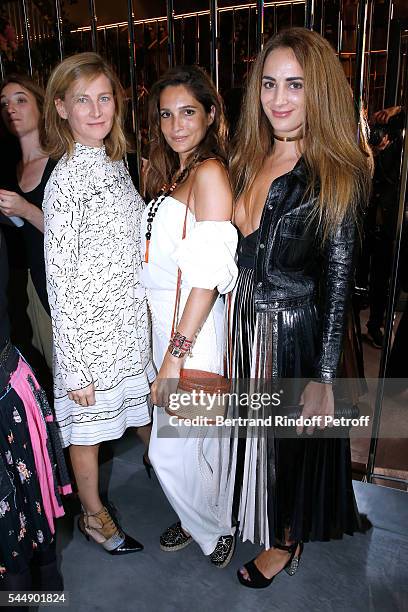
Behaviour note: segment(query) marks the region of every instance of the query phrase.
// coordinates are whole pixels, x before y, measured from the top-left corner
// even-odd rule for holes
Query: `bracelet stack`
[[[184,336],[178,332],[176,332],[171,339],[169,343],[168,351],[175,357],[182,358],[187,355],[191,355],[191,350],[193,342],[192,340],[189,340]]]

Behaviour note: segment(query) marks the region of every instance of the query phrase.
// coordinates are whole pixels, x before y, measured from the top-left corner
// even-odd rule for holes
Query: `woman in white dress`
[[[143,549],[142,545],[128,536],[115,523],[100,500],[98,482],[98,455],[100,442],[120,438],[128,426],[140,427],[149,423],[149,383],[155,377],[150,355],[148,313],[145,291],[139,281],[140,260],[139,227],[143,204],[133,185],[122,160],[126,152],[126,140],[122,129],[123,99],[120,82],[101,57],[93,53],[81,53],[66,59],[52,72],[46,92],[45,116],[49,153],[52,158],[61,157],[48,182],[43,203],[45,219],[45,252],[48,293],[53,326],[55,411],[64,446],[68,446],[83,509],[78,525],[86,537],[90,536],[112,554],[122,554]]]
[[[233,288],[238,273],[234,260],[237,243],[237,232],[230,222],[232,211],[232,194],[224,163],[226,134],[222,103],[211,81],[202,70],[196,67],[178,67],[168,71],[153,87],[149,102],[149,119],[152,138],[145,190],[150,194],[160,193],[148,205],[143,215],[141,229],[143,269],[142,281],[147,289],[148,300],[152,315],[153,341],[153,359],[159,375],[152,387],[152,400],[155,406],[149,457],[164,491],[179,518],[178,522],[167,529],[160,537],[161,549],[167,551],[180,550],[195,540],[216,566],[225,567],[231,559],[235,544],[234,528],[222,510],[222,497],[218,475],[222,458],[220,440],[210,426],[205,430],[183,424],[174,427],[174,417],[170,417],[163,408],[169,404],[169,390],[177,388],[181,368],[202,370],[222,375],[224,363],[224,294]],[[181,292],[178,323],[172,338],[172,323],[175,305],[178,270],[181,269]],[[186,225],[186,237],[182,240],[184,221]]]

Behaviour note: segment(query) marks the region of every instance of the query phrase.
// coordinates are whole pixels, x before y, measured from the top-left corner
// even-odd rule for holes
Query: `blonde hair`
[[[231,178],[236,199],[243,194],[246,211],[251,207],[251,192],[255,179],[265,160],[272,152],[274,144],[273,129],[261,106],[260,97],[264,64],[267,57],[274,50],[280,48],[291,49],[304,72],[305,120],[302,153],[308,172],[308,195],[316,198],[315,210],[325,238],[349,215],[356,218],[358,205],[366,203],[369,197],[372,171],[372,156],[368,145],[366,123],[362,115],[357,120],[351,91],[342,67],[329,43],[317,33],[303,28],[293,28],[280,32],[269,40],[255,61],[248,84],[237,132],[234,140],[230,162]]]
[[[124,116],[124,93],[118,78],[112,69],[102,57],[92,52],[84,52],[66,58],[53,70],[47,85],[44,104],[44,116],[47,146],[46,150],[50,157],[57,159],[66,153],[72,157],[75,141],[70,127],[67,121],[58,114],[54,101],[58,99],[64,100],[67,91],[72,84],[82,78],[91,81],[100,75],[105,75],[109,80],[111,84],[115,102],[115,112],[111,130],[104,140],[107,155],[114,161],[122,159],[126,153],[127,143],[123,128]]]

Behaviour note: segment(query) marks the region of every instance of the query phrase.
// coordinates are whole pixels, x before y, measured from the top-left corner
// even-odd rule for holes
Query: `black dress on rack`
[[[238,251],[239,276],[230,303],[231,373],[234,384],[248,380],[254,389],[254,381],[268,381],[279,386],[284,382],[291,397],[287,405],[299,400],[301,381],[333,382],[342,354],[342,345],[352,276],[354,228],[347,222],[327,244],[325,250],[318,247],[322,243],[316,228],[306,222],[313,202],[304,201],[305,169],[301,159],[293,170],[272,183],[258,230],[240,240]],[[350,445],[348,436],[336,438],[301,435],[279,436],[273,427],[247,427],[247,432],[241,430],[235,447],[236,467],[233,512],[243,538],[263,544],[267,548],[285,540],[285,530],[290,529],[290,537],[295,541],[324,540],[342,537],[343,533],[351,534],[359,528],[359,519],[352,487]],[[230,416],[245,416],[249,409],[238,406],[230,408]],[[261,411],[257,416],[267,416],[267,411]]]

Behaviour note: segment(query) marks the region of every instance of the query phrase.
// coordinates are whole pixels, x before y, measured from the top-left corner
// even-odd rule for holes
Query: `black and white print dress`
[[[45,225],[45,254],[48,295],[52,318],[54,347],[54,388],[56,416],[64,444],[90,445],[121,437],[127,427],[146,425],[149,421],[149,383],[155,378],[151,357],[149,321],[145,290],[139,283],[140,259],[140,220],[144,204],[134,187],[123,161],[110,161],[104,148],[89,147],[76,142],[73,157],[64,156],[57,164],[46,187],[43,205]],[[67,392],[87,387],[92,381],[96,387],[96,405],[82,408],[68,398]]]

